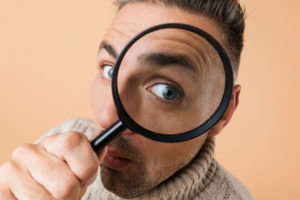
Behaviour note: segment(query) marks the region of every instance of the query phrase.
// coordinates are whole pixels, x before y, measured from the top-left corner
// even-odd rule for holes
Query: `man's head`
[[[234,67],[234,72],[236,75],[243,43],[244,20],[242,11],[238,3],[234,0],[199,0],[195,1],[189,0],[121,0],[117,2],[119,9],[105,36],[99,52],[99,71],[92,88],[91,97],[92,106],[95,116],[95,122],[96,134],[107,128],[113,123],[118,120],[116,109],[111,94],[110,70],[114,65],[117,56],[128,41],[140,32],[152,26],[164,23],[177,22],[192,25],[203,29],[214,37],[227,49]],[[230,104],[226,112],[220,121],[209,131],[201,136],[186,142],[171,144],[157,142],[150,140],[128,130],[125,131],[108,146],[108,155],[101,167],[102,182],[107,189],[122,197],[135,197],[144,193],[152,189],[188,164],[197,154],[208,136],[213,136],[219,133],[229,121],[238,103],[238,98],[240,87],[235,86]],[[178,44],[191,44],[194,42],[190,38],[183,35],[179,40],[173,39]],[[161,36],[160,40],[167,41],[166,36]],[[187,88],[189,83],[185,83],[187,86],[182,86]]]

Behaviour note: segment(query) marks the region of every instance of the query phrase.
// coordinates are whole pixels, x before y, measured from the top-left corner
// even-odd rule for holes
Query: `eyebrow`
[[[138,58],[141,62],[145,62],[150,64],[153,65],[161,67],[166,66],[171,66],[171,65],[175,66],[180,67],[193,73],[193,75],[196,71],[196,69],[195,65],[187,55],[178,54],[174,54],[158,52],[154,52],[152,53],[146,53],[139,56]],[[116,49],[110,44],[106,41],[102,41],[99,46],[99,52],[103,49],[107,51],[107,53],[115,59],[119,56],[118,55]]]
[[[106,41],[102,41],[99,46],[98,54],[102,49],[105,49],[109,55],[116,59],[117,57],[117,52],[113,46]]]
[[[188,56],[180,54],[173,54],[154,52],[156,53],[149,53],[141,55],[138,59],[142,61],[140,62],[145,62],[150,64],[153,65],[161,67],[164,66],[168,66],[172,65],[177,66],[193,73],[197,72],[196,71],[196,67],[195,65]]]

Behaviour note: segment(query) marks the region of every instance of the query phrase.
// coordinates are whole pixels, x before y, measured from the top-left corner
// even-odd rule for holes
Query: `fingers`
[[[92,183],[96,178],[99,165],[102,161],[106,153],[106,147],[98,156],[93,150],[87,138],[79,133],[69,132],[69,133],[48,137],[41,141],[41,143],[36,145],[31,144],[18,147],[12,154],[12,159],[0,167],[0,199],[14,200],[17,199],[28,200],[46,200],[50,199],[71,200],[76,200],[81,198],[84,194],[88,185]]]
[[[19,199],[26,200],[53,200],[53,199],[46,189],[45,190],[42,186],[35,182],[32,178],[28,173],[24,173],[20,167],[15,163],[11,161],[4,164],[1,169],[1,175],[2,181],[5,180],[6,184],[5,186],[3,183],[1,187],[0,185],[0,195],[1,199],[10,200],[15,200]]]
[[[52,154],[65,161],[73,172],[83,184],[91,184],[95,180],[100,163],[97,156],[93,150],[87,138],[83,135],[79,133],[73,132],[68,132],[70,133],[62,134],[57,136],[49,137],[41,142],[46,151]]]
[[[20,185],[17,184],[15,191],[12,187],[12,191],[14,194],[19,193],[24,193],[23,188],[26,187],[26,191],[30,186],[29,182],[34,185],[39,184],[44,188],[56,199],[78,199],[80,192],[80,182],[72,172],[68,166],[65,162],[50,154],[44,151],[43,149],[36,145],[22,145],[14,151],[12,156],[12,160],[20,166],[22,170],[15,170],[19,176],[11,176],[12,180],[21,180],[26,183]],[[39,191],[43,189],[36,187],[31,190],[35,193],[39,193]],[[28,174],[33,178],[30,181],[24,174]],[[46,196],[45,192],[41,196]]]

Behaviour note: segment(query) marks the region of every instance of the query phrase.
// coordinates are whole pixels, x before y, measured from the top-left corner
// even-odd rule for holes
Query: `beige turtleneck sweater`
[[[247,189],[234,177],[221,166],[219,164],[213,157],[215,144],[215,138],[208,138],[195,159],[184,168],[174,175],[169,179],[147,193],[134,199],[139,200],[187,200],[191,199],[196,200],[250,200],[254,199]],[[70,119],[57,126],[49,131],[38,140],[50,135],[54,135],[70,131],[76,131],[85,134],[90,139],[94,138],[94,122],[91,120],[79,118],[77,119]],[[100,169],[95,182],[89,187],[82,200],[119,200],[123,199],[105,189],[101,182],[100,173]]]

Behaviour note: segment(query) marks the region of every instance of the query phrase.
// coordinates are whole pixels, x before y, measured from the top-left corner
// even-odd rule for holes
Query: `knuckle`
[[[81,171],[78,175],[82,181],[87,181],[95,176],[96,176],[98,170],[98,166],[97,163],[92,162],[87,166],[85,166],[85,169]]]
[[[65,147],[65,148],[70,149],[72,149],[77,146],[81,143],[83,139],[83,135],[77,132],[67,132],[69,133],[65,133],[63,137],[64,139],[63,143]]]
[[[0,180],[0,184],[5,184],[12,178],[8,177],[11,176],[16,173],[18,169],[16,164],[12,161],[8,161],[1,165],[0,172],[0,176],[1,176]]]
[[[79,196],[77,195],[80,194],[80,184],[78,180],[78,179],[73,176],[69,175],[71,176],[66,177],[64,183],[63,181],[62,185],[58,184],[56,186],[55,191],[53,195],[56,199],[65,199],[69,197]]]
[[[0,170],[2,175],[8,174],[14,172],[17,168],[14,162],[10,161],[7,162],[2,165]]]
[[[12,159],[14,160],[18,160],[18,158],[24,159],[24,155],[25,156],[29,154],[35,153],[36,151],[35,147],[33,146],[35,145],[29,144],[19,145],[13,152],[12,155]]]
[[[39,145],[40,144],[44,144],[45,145],[51,142],[51,141],[53,137],[54,136],[48,136],[44,138],[40,141]]]

